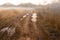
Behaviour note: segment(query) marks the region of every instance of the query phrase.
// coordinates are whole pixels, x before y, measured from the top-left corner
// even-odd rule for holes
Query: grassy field
[[[39,9],[37,10],[38,18],[38,24],[40,28],[41,26],[44,31],[48,36],[48,40],[60,40],[60,24],[59,26],[60,22],[60,13],[58,12],[53,11],[46,8],[47,9],[41,9],[43,10]],[[56,9],[56,11],[57,11],[57,10]]]
[[[25,9],[3,9],[3,10],[0,10],[0,40],[60,40],[60,14],[50,10],[47,10],[47,9],[36,9],[36,10],[33,10],[33,12],[30,13],[31,10],[25,10]],[[34,25],[35,25],[35,23],[33,23],[31,20],[32,17],[31,17],[33,13],[36,12],[37,15],[37,22],[36,22],[36,27],[37,29],[35,30],[35,26]],[[24,15],[26,15],[28,13],[29,15],[26,16],[23,20],[21,21],[22,18],[23,18]],[[26,32],[25,30],[26,30],[26,29],[29,30]],[[26,29],[23,28],[26,27]],[[25,32],[24,31],[25,31]]]

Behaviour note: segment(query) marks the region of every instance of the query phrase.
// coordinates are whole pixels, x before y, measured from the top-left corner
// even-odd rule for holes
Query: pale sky
[[[45,1],[44,3],[45,0],[0,0],[0,5],[6,3],[11,3],[17,5],[21,3],[28,3],[29,2],[35,4],[45,4]],[[47,0],[46,4],[51,3],[54,1],[56,2],[58,0]]]

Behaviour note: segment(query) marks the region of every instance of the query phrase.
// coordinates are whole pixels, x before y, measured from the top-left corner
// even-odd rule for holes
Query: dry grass
[[[29,25],[28,23],[29,31],[30,31],[29,34],[23,33],[22,30],[24,28],[22,28],[24,24],[24,20],[21,21],[21,23],[19,19],[25,14],[26,14],[27,11],[24,9],[25,10],[21,9],[12,10],[14,9],[11,10],[11,9],[8,10],[0,10],[0,33],[1,35],[0,36],[0,40],[56,40],[60,40],[60,14],[58,13],[56,13],[50,10],[44,10],[46,9],[38,10],[34,11],[37,12],[38,17],[37,20],[38,20],[36,25],[37,25],[38,30],[39,31],[35,32],[34,26],[31,20],[29,20]],[[8,29],[5,31],[1,31],[2,30],[5,28],[8,28],[6,27],[10,28]],[[10,33],[9,35],[7,32],[9,29],[10,29]],[[12,36],[11,37],[11,33],[13,33]],[[14,30],[15,32],[14,33],[12,31]],[[15,28],[15,30],[13,29]],[[51,39],[51,38],[52,38],[53,39]]]

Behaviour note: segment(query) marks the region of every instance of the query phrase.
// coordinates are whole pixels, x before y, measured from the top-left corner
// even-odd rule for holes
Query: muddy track
[[[8,25],[6,28],[4,28],[5,30],[2,29],[1,33],[2,35],[0,35],[1,40],[3,39],[3,40],[11,40],[12,37],[12,40],[50,40],[48,36],[49,35],[48,30],[46,29],[45,25],[43,24],[44,22],[43,16],[40,14],[36,13],[36,15],[34,17],[32,16],[34,14],[34,12],[28,12],[23,14],[24,14],[18,15],[16,17],[11,20],[12,22],[11,26],[9,27]],[[6,36],[7,34],[10,35],[7,32],[9,32],[9,33],[14,33],[12,34],[11,39],[10,36],[8,37],[8,36]],[[5,30],[7,31],[6,34],[5,34]],[[4,37],[2,36],[4,34],[5,35]],[[7,39],[7,37],[10,39]],[[37,18],[35,18],[37,16]],[[16,29],[14,29],[16,27]],[[11,30],[9,31],[9,29]],[[13,38],[13,36],[15,37]],[[3,38],[5,38],[5,39],[3,39]],[[35,22],[34,19],[35,19]],[[33,19],[31,20],[31,19]],[[8,28],[6,29],[6,28]],[[2,33],[3,32],[3,34]],[[15,34],[13,35],[13,34]],[[16,13],[16,12],[15,12]],[[32,20],[33,20],[33,21]],[[46,24],[46,23],[45,24]],[[14,24],[14,25],[13,25]],[[13,30],[14,29],[14,30]],[[15,32],[14,32],[15,31]],[[17,32],[17,33],[16,32]],[[16,34],[15,33],[16,33]],[[2,38],[3,37],[3,38]],[[16,39],[15,38],[16,38]]]

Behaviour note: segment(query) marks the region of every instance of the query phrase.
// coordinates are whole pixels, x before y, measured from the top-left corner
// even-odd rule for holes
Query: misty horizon
[[[0,5],[2,5],[6,3],[10,3],[14,5],[17,5],[27,3],[31,3],[37,5],[45,5],[50,4],[56,2],[56,3],[60,1],[58,0],[24,0],[26,1],[22,0],[17,0],[19,1],[15,0],[0,0]]]

